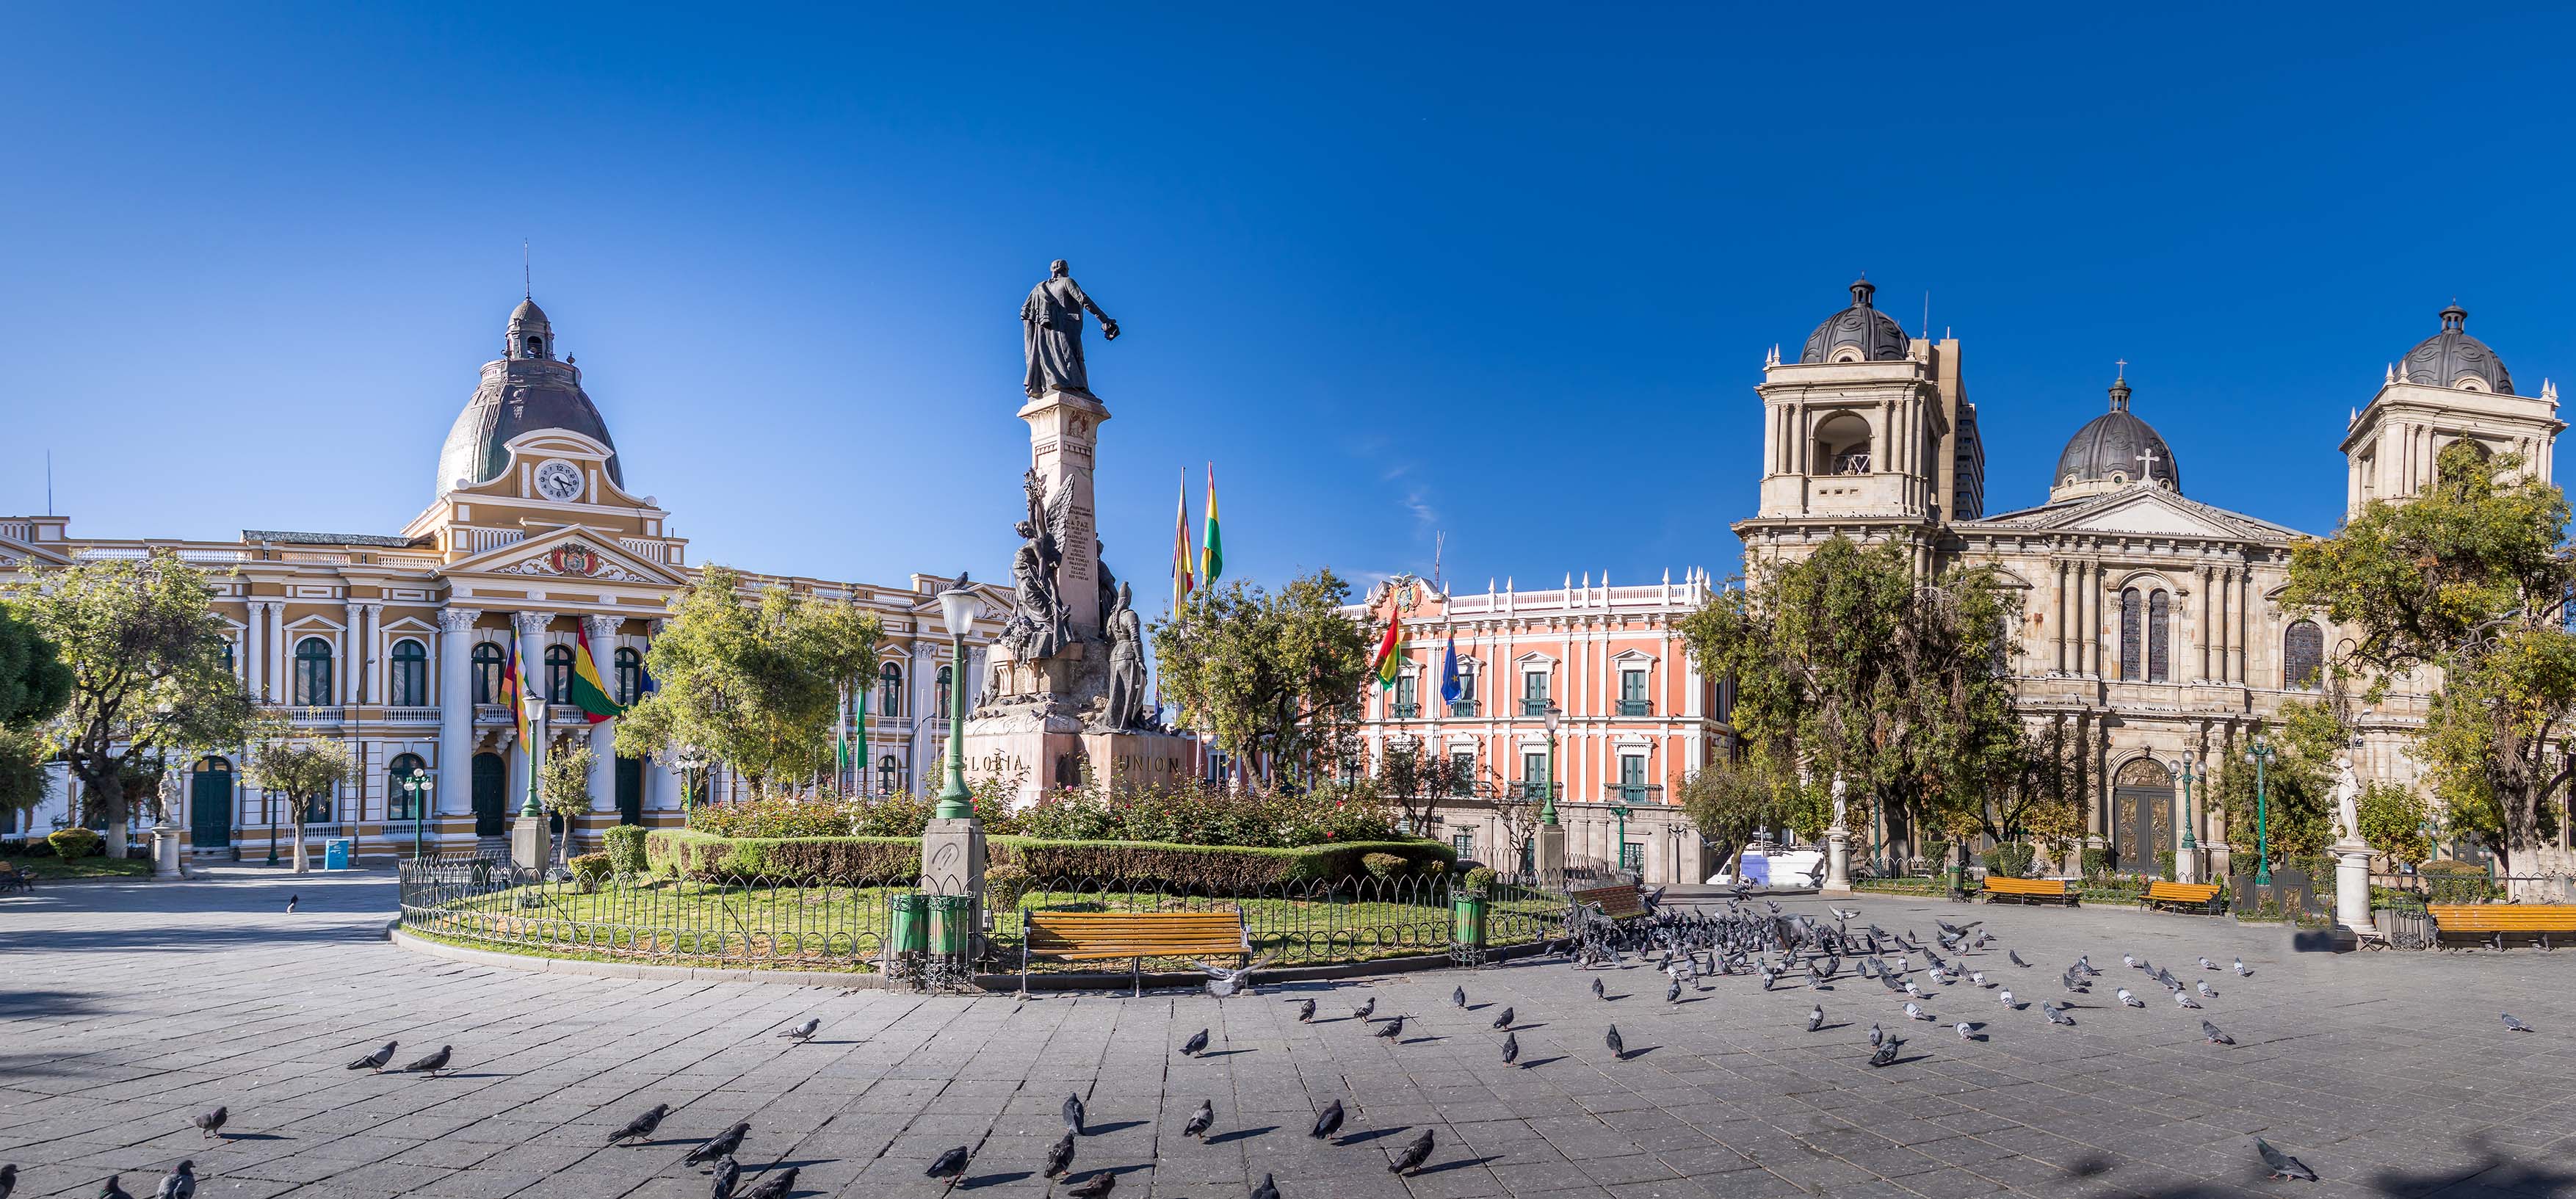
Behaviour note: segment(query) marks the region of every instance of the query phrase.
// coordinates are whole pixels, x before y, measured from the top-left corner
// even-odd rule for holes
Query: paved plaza
[[[1068,1090],[1089,1105],[1074,1171],[1117,1170],[1116,1196],[1239,1197],[1268,1172],[1286,1199],[1742,1196],[2576,1195],[2576,954],[2291,954],[2286,932],[2211,919],[1861,899],[1869,921],[1930,932],[1932,917],[1986,919],[2003,944],[1968,959],[2027,999],[2066,998],[2053,977],[2081,951],[2107,972],[2067,1029],[1964,985],[1932,989],[1938,1025],[1907,1021],[1880,985],[1846,976],[1826,993],[1727,977],[1671,1006],[1650,969],[1604,972],[1609,999],[1589,995],[1590,975],[1557,963],[1277,987],[1222,1003],[1199,994],[943,997],[781,985],[611,980],[467,965],[404,951],[380,938],[395,896],[385,873],[298,878],[244,871],[184,885],[64,884],[0,902],[0,1162],[21,1166],[17,1195],[91,1195],[111,1170],[144,1196],[173,1161],[194,1157],[205,1195],[331,1198],[706,1196],[709,1182],[680,1159],[700,1139],[747,1119],[743,1190],[774,1166],[799,1167],[798,1195],[932,1195],[923,1167],[952,1145],[974,1149],[961,1191],[1032,1197]],[[2240,1044],[2204,1044],[2198,1019],[2118,961],[2125,951],[2217,987],[2205,1013]],[[403,1059],[451,1042],[458,1073],[440,1078],[351,1072],[343,1064],[393,1038]],[[2257,1133],[2320,1172],[2322,1183],[2266,1181],[2252,1146]],[[609,1131],[657,1102],[676,1108],[649,1144],[607,1147]],[[1387,1156],[1427,1128],[1437,1147],[1420,1174],[1391,1176]],[[1864,1034],[1874,1020],[1908,1041],[1897,1065],[1872,1070]],[[1517,1009],[1521,1068],[1504,1067],[1491,1023],[1503,1004]],[[1350,1119],[1330,1144],[1305,1135],[1316,1112],[1340,1099]],[[219,1103],[231,1108],[224,1140],[205,1142],[188,1117]],[[1350,1008],[1409,1018],[1400,1039],[1375,1038]],[[1203,1098],[1217,1113],[1204,1144],[1180,1131]],[[2252,966],[2252,978],[2185,968],[2202,955]],[[773,1035],[810,1014],[823,1025],[808,1045]],[[1962,1043],[1948,1023],[1983,1021],[1988,1040]],[[1615,1020],[1630,1056],[1612,1060],[1602,1033]],[[1213,1044],[1195,1059],[1179,1047],[1204,1026]],[[2132,1011],[2110,997],[2123,984],[2150,1002]],[[1297,1000],[1320,1005],[1314,1025],[1294,1020]],[[1829,1026],[1804,1031],[1818,999]],[[2501,1010],[2538,1028],[2508,1033]],[[1473,1010],[1448,1002],[1463,982]]]

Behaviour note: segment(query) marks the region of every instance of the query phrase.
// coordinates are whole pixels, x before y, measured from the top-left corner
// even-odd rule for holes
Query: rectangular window
[[[1395,682],[1392,716],[1399,719],[1410,719],[1419,715],[1417,675],[1409,672],[1399,674]]]
[[[1473,835],[1471,831],[1461,831],[1453,834],[1451,838],[1452,847],[1458,856],[1463,859],[1473,857]]]
[[[1544,715],[1549,702],[1548,675],[1543,671],[1525,671],[1522,701],[1523,714],[1529,716]]]
[[[1640,668],[1621,670],[1618,710],[1620,716],[1643,716],[1651,714],[1651,707],[1648,697],[1648,671]]]
[[[1543,752],[1524,752],[1523,777],[1524,789],[1531,798],[1542,798],[1548,787],[1547,755]]]
[[[1451,759],[1452,765],[1451,791],[1454,795],[1463,796],[1473,795],[1475,779],[1475,757],[1472,751],[1452,751]]]
[[[1632,871],[1642,871],[1643,859],[1643,844],[1638,842],[1623,842],[1620,848],[1620,868]]]

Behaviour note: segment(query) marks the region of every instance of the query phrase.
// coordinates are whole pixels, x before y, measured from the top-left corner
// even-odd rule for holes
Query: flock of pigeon
[[[1619,970],[1650,958],[1668,980],[1665,1003],[1683,1003],[1685,986],[1704,993],[1707,977],[1758,976],[1766,994],[1787,978],[1820,992],[1845,974],[1878,981],[1898,1001],[1908,1021],[1940,1022],[1924,1005],[1938,995],[1956,996],[1992,991],[2004,1009],[2018,1013],[2031,1005],[1966,959],[1991,950],[1995,941],[1978,920],[1955,925],[1936,918],[1935,949],[1915,934],[1892,934],[1873,923],[1852,931],[1862,912],[1831,907],[1832,925],[1765,900],[1763,913],[1740,891],[1721,913],[1666,910],[1648,898],[1649,918],[1620,923],[1579,905],[1568,908],[1565,938],[1547,947],[1577,970]],[[737,1156],[752,1126],[743,1120],[691,1150],[684,1160],[711,1175],[711,1199],[733,1199],[744,1174]],[[1049,1180],[1070,1179],[1086,1116],[1079,1093],[1068,1093],[1060,1109],[1066,1131],[1046,1152],[1042,1173]],[[2179,1010],[2199,1010],[2219,993],[2203,978],[2188,986],[2167,969],[2125,953],[2120,964],[2161,986]],[[1267,958],[1234,969],[1207,966],[1209,992],[1220,999],[1253,992],[1251,978]],[[1387,1168],[1400,1176],[1420,1171],[1435,1149],[1435,1134],[1428,1128],[1388,1158]],[[2257,1137],[2254,1146],[2271,1178],[2318,1179],[2313,1169]],[[610,1134],[611,1146],[649,1139],[673,1108],[657,1103]],[[182,1160],[158,1182],[154,1199],[193,1199],[197,1184],[193,1160]],[[924,1173],[953,1187],[965,1176],[973,1152],[962,1144],[936,1156]],[[748,1199],[786,1199],[796,1185],[798,1167],[777,1167],[742,1194]],[[2081,954],[2055,981],[2068,995],[2089,997],[2102,971]],[[1374,995],[1354,1008],[1351,1017],[1387,1041],[1403,1036],[1408,1016],[1376,1017]],[[1873,1022],[1868,1031],[1870,1068],[1894,1064],[1906,1042]],[[1504,1065],[1521,1068],[1514,1007],[1505,1006],[1489,1026],[1503,1033],[1499,1054]],[[1114,1169],[1099,1169],[1066,1188],[1071,1199],[1106,1199],[1117,1183]],[[453,1046],[443,1046],[400,1067],[399,1072],[436,1076],[448,1070]],[[1308,1135],[1329,1142],[1348,1118],[1337,1099],[1318,1113]],[[1213,1103],[1203,1100],[1183,1122],[1182,1136],[1204,1140],[1216,1121]],[[391,1042],[346,1064],[348,1069],[387,1073],[399,1043]],[[221,1135],[230,1113],[219,1105],[191,1118],[205,1140]],[[2070,1003],[2043,999],[2037,1006],[2052,1026],[2075,1026]],[[775,1034],[801,1043],[822,1027],[817,1016]],[[1602,1039],[1615,1060],[1627,1060],[1629,1052],[1614,1022]],[[2205,1042],[2233,1046],[2234,1039],[2204,1016],[2199,1023]],[[18,1181],[18,1166],[0,1163],[0,1199],[9,1199]],[[1951,1028],[1964,1042],[1985,1040],[1981,1022],[1956,1021]],[[1203,1027],[1180,1046],[1186,1057],[1207,1049],[1211,1032]],[[133,1199],[112,1174],[98,1189],[99,1199]],[[1805,1014],[1806,1031],[1827,1029],[1827,1014],[1819,1000]],[[1280,1199],[1274,1176],[1265,1173],[1249,1199]],[[2149,1004],[2125,985],[2113,992],[2124,1007],[2144,1009]],[[1297,1003],[1298,1022],[1313,1023],[1318,1002],[1307,997]],[[1929,990],[1915,980],[1915,954],[1922,955],[1924,978],[1946,991]],[[2509,1013],[2501,1018],[2510,1033],[2536,1031]],[[1595,999],[1612,998],[1598,973],[1588,987]],[[2018,970],[2035,967],[2008,948],[2003,959]],[[1459,1010],[1471,1007],[1462,985],[1449,998]],[[2205,956],[2195,959],[2200,972],[2220,972],[2222,968]],[[2238,958],[2227,968],[2243,979],[2254,973]]]

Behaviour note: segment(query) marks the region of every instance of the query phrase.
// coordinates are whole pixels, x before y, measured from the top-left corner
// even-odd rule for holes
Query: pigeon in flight
[[[1212,1126],[1214,1118],[1213,1101],[1203,1100],[1186,1120],[1183,1130],[1183,1136],[1203,1138]]]
[[[2129,1007],[2142,1008],[2146,1005],[2126,988],[2119,988],[2116,992],[2116,996],[2121,1003]]]
[[[192,1118],[192,1123],[201,1130],[201,1139],[211,1138],[220,1134],[221,1130],[228,1118],[228,1109],[223,1106],[218,1106]]]
[[[2233,1038],[2219,1029],[2211,1022],[2205,1019],[2201,1023],[2201,1028],[2208,1043],[2224,1045],[2232,1045],[2236,1044]]]
[[[1300,1005],[1297,1018],[1300,1023],[1311,1023],[1315,1014],[1317,1005],[1313,999],[1309,998],[1302,1001]]]
[[[2256,1149],[2269,1172],[2269,1177],[2274,1180],[2295,1178],[2310,1181],[2318,1181],[2316,1173],[2296,1158],[2284,1153],[2257,1136],[2255,1140]]]
[[[1868,1060],[1871,1067],[1883,1067],[1892,1063],[1897,1056],[1903,1042],[1899,1039],[1889,1039],[1875,1050]]]
[[[1625,1054],[1624,1042],[1614,1024],[1608,1028],[1604,1041],[1605,1045],[1613,1055],[1615,1059],[1624,1060]]]
[[[658,1103],[651,1108],[641,1113],[613,1133],[608,1140],[611,1145],[632,1139],[649,1138],[663,1119],[672,1110],[667,1103]]]
[[[1344,1105],[1337,1099],[1328,1105],[1317,1117],[1310,1131],[1310,1137],[1316,1139],[1328,1139],[1341,1127],[1345,1117]]]
[[[1468,1006],[1467,998],[1462,986],[1453,989],[1452,999],[1453,1006],[1464,1009]]]
[[[1806,1027],[1809,1032],[1818,1031],[1824,1023],[1825,1015],[1820,1004],[1811,1008]]]
[[[1265,1173],[1262,1180],[1250,1193],[1249,1199],[1281,1199],[1273,1174]]]
[[[740,1121],[729,1127],[726,1131],[694,1148],[684,1159],[685,1164],[694,1165],[711,1162],[731,1156],[739,1150],[750,1128],[749,1121]]]
[[[1869,1041],[1873,1048],[1881,1046],[1885,1040],[1885,1034],[1878,1023],[1873,1022],[1869,1031]]]
[[[1380,1038],[1392,1039],[1401,1035],[1406,1019],[1404,1015],[1400,1014],[1393,1017],[1378,1028],[1374,1035]]]
[[[1103,1199],[1114,1188],[1116,1177],[1114,1171],[1101,1169],[1080,1183],[1068,1188],[1066,1194],[1076,1199]]]
[[[1426,1127],[1419,1136],[1410,1142],[1390,1161],[1389,1168],[1390,1172],[1403,1175],[1419,1169],[1427,1160],[1434,1148],[1434,1132]]]
[[[1519,1051],[1516,1033],[1507,1033],[1502,1049],[1502,1061],[1507,1066],[1515,1064]]]
[[[1060,1110],[1063,1121],[1068,1129],[1077,1134],[1084,1132],[1085,1118],[1085,1107],[1078,1093],[1069,1092],[1062,1104]]]
[[[1491,1027],[1498,1030],[1508,1029],[1514,1022],[1514,1009],[1507,1005],[1498,1016]]]
[[[1266,968],[1277,956],[1277,950],[1270,950],[1237,969],[1222,967],[1203,961],[1198,963],[1208,977],[1204,987],[1212,997],[1221,999],[1254,992],[1251,977],[1256,971]]]
[[[2017,951],[2007,949],[2007,955],[2008,959],[2014,966],[2019,967],[2028,968],[2031,964],[2019,958]]]
[[[404,1072],[420,1072],[430,1074],[434,1076],[446,1070],[452,1054],[452,1046],[442,1045],[435,1051],[403,1066]]]
[[[1184,1056],[1195,1056],[1206,1048],[1209,1042],[1209,1029],[1202,1028],[1182,1044],[1180,1051]]]
[[[1909,1002],[1904,1005],[1904,1013],[1910,1019],[1919,1020],[1929,1022],[1936,1018],[1932,1014],[1919,1007],[1916,1003]]]
[[[711,1199],[730,1199],[740,1177],[740,1165],[732,1156],[725,1156],[718,1160],[712,1172],[711,1185]]]
[[[1366,1021],[1371,1018],[1376,1006],[1376,998],[1372,996],[1353,1011],[1353,1019]],[[1596,989],[1598,984],[1596,979]]]
[[[819,1017],[812,1017],[793,1027],[780,1031],[777,1036],[802,1041],[810,1040],[819,1029]]]
[[[925,1172],[926,1177],[950,1179],[951,1184],[964,1173],[969,1161],[969,1150],[963,1145],[947,1149],[932,1162]]]
[[[193,1199],[197,1185],[192,1160],[182,1160],[159,1181],[155,1199]]]
[[[347,1069],[381,1071],[394,1055],[399,1042],[389,1041],[373,1053],[363,1056],[348,1063]]]
[[[2501,1014],[2503,1022],[2508,1031],[2517,1032],[2531,1032],[2536,1030],[2508,1013]]]
[[[764,1179],[748,1193],[746,1199],[783,1199],[793,1191],[800,1167],[790,1166]]]
[[[1059,1178],[1068,1170],[1075,1155],[1076,1143],[1076,1134],[1069,1130],[1049,1147],[1042,1165],[1042,1176],[1051,1179]]]

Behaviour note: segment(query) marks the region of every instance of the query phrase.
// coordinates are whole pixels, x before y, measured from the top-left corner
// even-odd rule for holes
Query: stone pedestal
[[[1058,596],[1075,630],[1097,635],[1102,625],[1094,511],[1094,480],[1097,428],[1111,414],[1099,400],[1088,395],[1051,391],[1025,404],[1017,413],[1031,428],[1032,468],[1044,485],[1051,504],[1058,495],[1070,497],[1060,548],[1062,557],[1057,569]]]
[[[1190,737],[1142,731],[1100,732],[1085,730],[1080,721],[1067,716],[1043,717],[1031,711],[969,719],[964,740],[968,784],[998,783],[1009,792],[1014,810],[1033,804],[1048,790],[1081,785],[1087,779],[1116,791],[1177,784],[1190,779],[1194,745]]]
[[[2369,867],[2372,854],[2366,845],[2339,844],[2333,847],[2337,859],[2336,876],[2336,918],[2339,925],[2365,935],[2375,932],[2369,892]]]
[[[1536,835],[1534,862],[1538,875],[1543,879],[1561,879],[1565,871],[1565,831],[1561,825],[1542,825]]]
[[[970,818],[930,819],[923,837],[921,891],[941,895],[982,895],[987,858],[986,837],[979,819]]]
[[[1849,833],[1838,826],[1829,835],[1827,858],[1827,873],[1819,889],[1824,893],[1848,893],[1852,890],[1849,875]]]
[[[530,872],[541,873],[550,866],[552,853],[547,819],[544,815],[532,816],[521,815],[513,818],[510,835],[510,854],[513,865]]]
[[[2188,884],[2200,883],[2203,872],[2200,861],[2201,853],[2197,846],[2177,850],[2176,861],[2176,881]]]
[[[152,828],[153,845],[154,877],[158,880],[178,880],[184,878],[181,862],[181,828],[176,824],[165,822]]]

